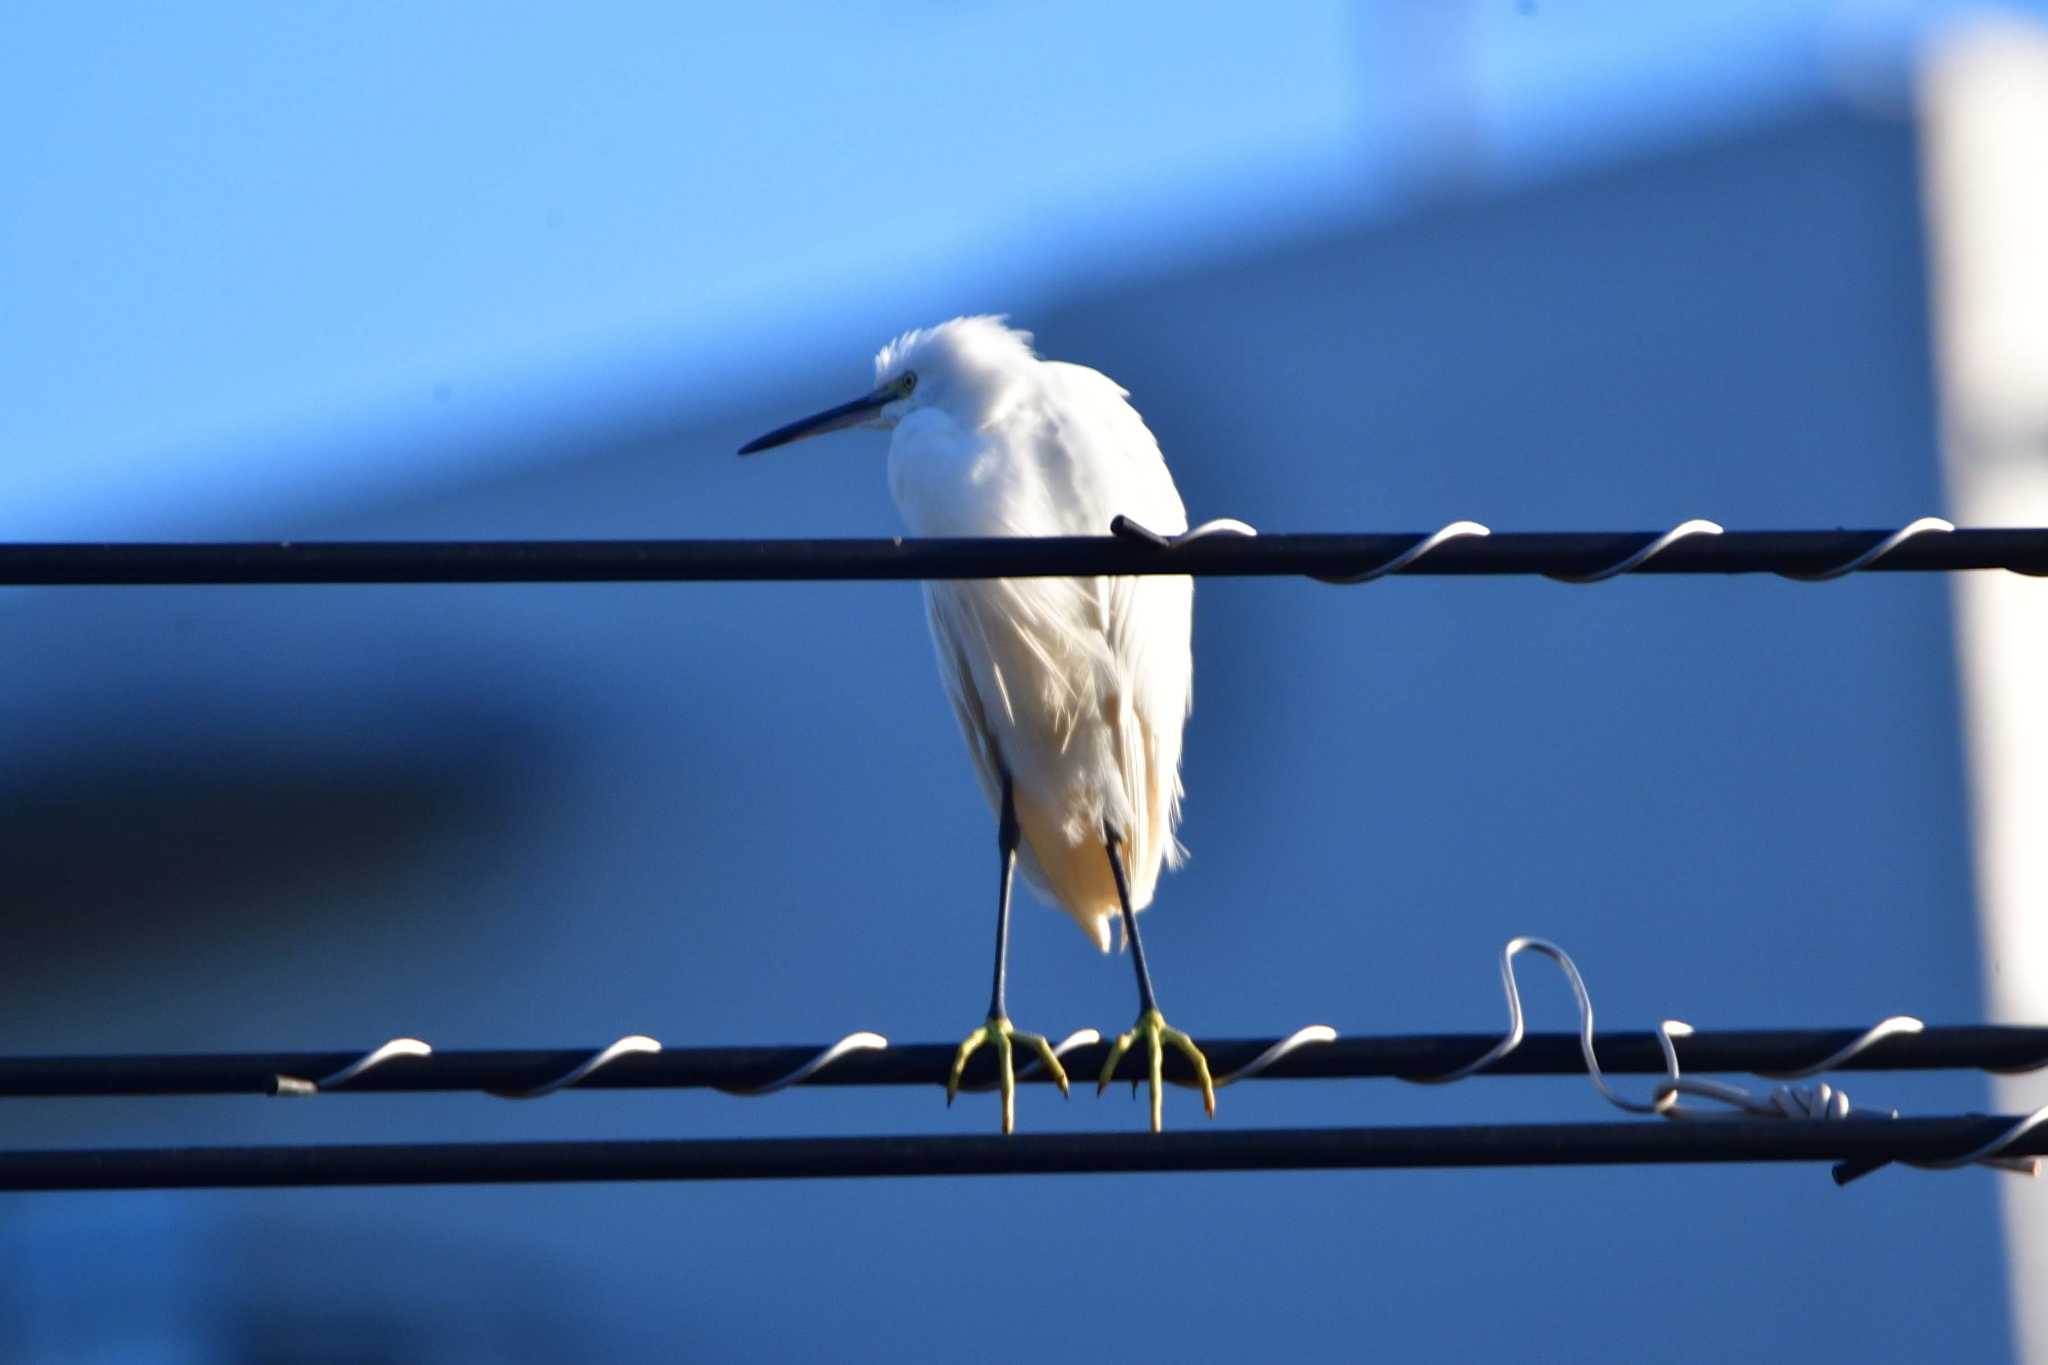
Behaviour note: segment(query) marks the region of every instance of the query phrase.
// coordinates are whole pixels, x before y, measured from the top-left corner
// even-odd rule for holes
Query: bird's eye
[[[905,372],[896,383],[902,397],[909,396],[915,389],[917,382],[917,378],[914,372]]]

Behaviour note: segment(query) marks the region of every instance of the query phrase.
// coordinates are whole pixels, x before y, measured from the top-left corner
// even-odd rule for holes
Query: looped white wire
[[[1050,1048],[1056,1060],[1063,1059],[1067,1053],[1076,1048],[1101,1042],[1100,1033],[1093,1028],[1083,1028],[1072,1033]],[[1029,1078],[1043,1069],[1043,1059],[1034,1054],[1025,1064],[1014,1071],[1013,1078],[1019,1081]],[[963,1083],[958,1087],[960,1091],[968,1093],[981,1093],[994,1091],[1000,1088],[1000,1081],[992,1080],[970,1084]]]
[[[1925,516],[1910,523],[1868,550],[1838,565],[1815,572],[1777,571],[1780,577],[1799,581],[1816,582],[1834,579],[1863,569],[1883,558],[1907,541],[1924,534],[1952,532],[1956,529],[1953,524],[1939,517]]]
[[[1529,937],[1510,938],[1501,955],[1501,976],[1510,1025],[1504,1038],[1476,1060],[1439,1075],[1402,1077],[1416,1084],[1442,1084],[1464,1079],[1500,1061],[1522,1043],[1526,1028],[1513,961],[1522,950],[1536,951],[1556,962],[1570,985],[1579,1014],[1579,1042],[1589,1079],[1605,1100],[1628,1113],[1656,1114],[1670,1120],[1725,1121],[1743,1118],[1829,1120],[1899,1118],[1897,1111],[1858,1110],[1844,1091],[1825,1082],[1809,1087],[1778,1085],[1762,1098],[1733,1083],[1682,1076],[1675,1041],[1695,1032],[1687,1022],[1666,1019],[1654,1031],[1666,1068],[1648,1101],[1631,1100],[1612,1089],[1601,1072],[1594,1051],[1594,1013],[1589,991],[1569,954],[1550,941]],[[1991,1141],[1955,1157],[1906,1163],[1933,1170],[1980,1164],[2028,1175],[2037,1174],[2039,1158],[2002,1155],[2014,1142],[2048,1120],[2048,1104],[2017,1120]],[[1899,1015],[1885,1019],[1817,1062],[1794,1070],[1756,1073],[1771,1078],[1801,1078],[1834,1068],[1888,1037],[1921,1032],[1925,1026],[1915,1017]],[[1728,1107],[1720,1112],[1681,1105],[1680,1096],[1711,1100]],[[1845,1163],[1835,1169],[1839,1183],[1876,1167]]]
[[[1678,1020],[1663,1020],[1656,1030],[1666,1062],[1666,1075],[1654,1093],[1662,1107],[1657,1111],[1668,1119],[1711,1120],[1741,1117],[1831,1119],[1872,1116],[1869,1111],[1854,1111],[1846,1093],[1825,1082],[1810,1087],[1776,1086],[1762,1099],[1740,1086],[1708,1079],[1680,1077],[1674,1040],[1693,1034],[1692,1026]],[[1922,1024],[1907,1016],[1894,1016],[1871,1028],[1850,1043],[1813,1065],[1792,1071],[1756,1074],[1774,1077],[1795,1078],[1816,1074],[1856,1055],[1883,1038],[1894,1034],[1920,1032]],[[1680,1094],[1711,1100],[1729,1107],[1725,1110],[1703,1110],[1676,1103]]]
[[[1462,520],[1453,522],[1426,536],[1384,563],[1352,575],[1313,575],[1318,581],[1338,585],[1355,585],[1400,572],[1448,541],[1464,538],[1491,536],[1490,528],[1474,521]]]
[[[1590,1081],[1608,1102],[1626,1111],[1636,1113],[1662,1113],[1675,1102],[1675,1096],[1660,1088],[1649,1102],[1628,1100],[1608,1084],[1594,1051],[1594,1013],[1589,992],[1570,954],[1551,941],[1522,935],[1509,940],[1501,952],[1500,967],[1503,990],[1509,1014],[1509,1028],[1502,1040],[1480,1057],[1450,1071],[1432,1076],[1408,1076],[1400,1078],[1416,1084],[1445,1084],[1464,1079],[1496,1063],[1520,1046],[1525,1034],[1525,1021],[1513,961],[1523,951],[1534,951],[1551,959],[1561,969],[1571,988],[1578,1011],[1580,1048]],[[1677,1061],[1670,1037],[1661,1027],[1657,1034],[1671,1083],[1677,1080]]]
[[[1326,1025],[1317,1024],[1303,1027],[1270,1046],[1243,1066],[1225,1075],[1213,1078],[1212,1085],[1214,1089],[1221,1089],[1238,1081],[1255,1077],[1301,1047],[1334,1042],[1339,1035],[1335,1029]],[[1195,1081],[1178,1082],[1188,1088],[1199,1088]]]
[[[1615,564],[1584,574],[1554,572],[1544,575],[1558,581],[1581,584],[1600,582],[1633,571],[1682,540],[1701,535],[1722,535],[1725,529],[1718,524],[1704,518],[1686,521]]]
[[[890,1045],[884,1036],[868,1031],[855,1031],[815,1055],[802,1065],[781,1077],[756,1086],[721,1086],[715,1087],[724,1093],[741,1096],[756,1096],[770,1094],[801,1083],[846,1055],[854,1052],[885,1049]]]
[[[563,1075],[528,1089],[510,1090],[493,1090],[486,1092],[500,1098],[513,1099],[532,1099],[544,1097],[563,1089],[575,1086],[592,1074],[622,1056],[659,1053],[663,1045],[657,1040],[644,1035],[628,1035],[603,1048]]]
[[[1857,1109],[1845,1092],[1825,1082],[1810,1087],[1776,1086],[1762,1099],[1738,1086],[1717,1081],[1678,1077],[1674,1048],[1666,1043],[1667,1077],[1658,1089],[1659,1096],[1684,1094],[1714,1100],[1739,1111],[1735,1113],[1705,1111],[1673,1104],[1663,1112],[1670,1119],[1706,1120],[1748,1117],[1823,1120],[1868,1120],[1900,1118],[1898,1110]],[[2015,1121],[1993,1139],[1964,1154],[1950,1158],[1905,1162],[1926,1169],[1951,1169],[1975,1163],[2031,1177],[2039,1173],[2039,1157],[2006,1157],[2001,1154],[2016,1141],[2048,1118],[2048,1105]],[[1767,1077],[1800,1078],[1834,1068],[1888,1036],[1920,1033],[1925,1026],[1917,1019],[1904,1015],[1887,1018],[1832,1054],[1811,1065],[1797,1070],[1755,1073]],[[1835,1166],[1836,1182],[1845,1184],[1887,1163],[1844,1163]],[[1688,1036],[1693,1030],[1681,1021],[1666,1020],[1659,1026],[1660,1039]]]
[[[1770,1108],[1778,1114],[1790,1118],[1823,1119],[1845,1119],[1851,1116],[1852,1107],[1846,1093],[1824,1081],[1815,1086],[1807,1087],[1776,1086],[1769,1092],[1768,1101]]]
[[[370,1069],[398,1057],[427,1057],[434,1051],[429,1044],[417,1038],[399,1036],[366,1053],[355,1061],[322,1078],[311,1080],[304,1078],[278,1075],[273,1078],[273,1094],[279,1097],[304,1097],[343,1086]]]

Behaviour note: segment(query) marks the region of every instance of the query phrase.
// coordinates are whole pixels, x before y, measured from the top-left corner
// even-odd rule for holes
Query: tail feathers
[[[1092,916],[1076,916],[1077,923],[1094,941],[1100,952],[1107,955],[1111,950],[1111,934],[1110,923],[1117,917],[1106,914],[1097,914]],[[1122,951],[1122,944],[1118,943],[1118,951]]]

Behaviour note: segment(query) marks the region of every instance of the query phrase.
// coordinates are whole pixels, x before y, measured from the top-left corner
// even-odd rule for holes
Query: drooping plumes
[[[1161,866],[1178,863],[1179,758],[1190,689],[1192,580],[1177,577],[949,581],[927,585],[928,610],[939,666],[985,792],[996,803],[1004,771],[1012,775],[1024,841],[1019,860],[1027,880],[1059,904],[1106,950],[1120,907],[1102,841],[1105,824],[1122,835],[1134,910],[1150,903]],[[1185,513],[1154,439],[1119,387],[1092,369],[1036,359],[1025,334],[992,317],[973,317],[906,334],[883,348],[876,361],[878,385],[915,373],[911,406],[897,420],[890,458],[891,490],[912,532],[929,536],[1101,535],[1120,512],[1167,534],[1185,529]]]

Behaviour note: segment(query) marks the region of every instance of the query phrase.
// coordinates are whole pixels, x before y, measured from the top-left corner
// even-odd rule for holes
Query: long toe
[[[1162,1030],[1158,1028],[1147,1029],[1150,1094],[1150,1116],[1151,1130],[1155,1133],[1163,1132],[1163,1096],[1164,1092]]]
[[[1216,1110],[1215,1086],[1205,1055],[1187,1034],[1177,1029],[1168,1028],[1164,1031],[1166,1039],[1186,1056],[1195,1072],[1198,1084],[1202,1092],[1207,1116],[1213,1120]]]
[[[1030,1048],[1036,1055],[1037,1059],[1059,1087],[1064,1098],[1071,1096],[1069,1078],[1052,1045],[1045,1035],[1021,1032],[1013,1033],[1014,1040]]]
[[[969,1034],[957,1050],[947,1084],[947,1103],[950,1108],[956,1097],[965,1068],[974,1052],[989,1039],[991,1032],[990,1026],[986,1024]]]

